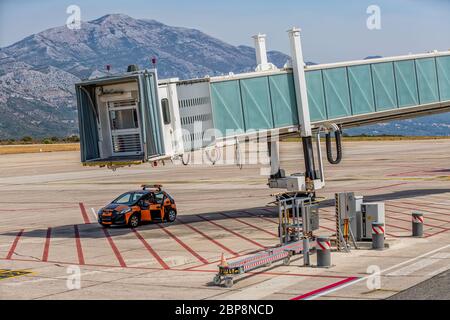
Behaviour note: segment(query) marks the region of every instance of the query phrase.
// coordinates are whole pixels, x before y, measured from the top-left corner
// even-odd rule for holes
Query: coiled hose
[[[337,154],[336,155],[336,159],[333,159],[331,141],[331,134],[329,133],[326,134],[326,144],[327,158],[329,163],[332,164],[338,164],[341,162],[342,158],[342,151],[341,134],[341,130],[335,131],[336,150]]]

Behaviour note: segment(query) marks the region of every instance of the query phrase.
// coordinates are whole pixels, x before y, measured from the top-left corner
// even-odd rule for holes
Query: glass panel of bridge
[[[446,101],[450,100],[450,56],[444,56],[442,57],[437,57],[436,59],[438,75],[440,98],[441,101]]]
[[[375,102],[376,110],[379,111],[387,110],[397,108],[397,102],[393,63],[391,62],[386,62],[384,63],[380,63],[372,64],[372,74],[375,96]]]
[[[233,80],[231,81],[227,81],[211,83],[211,91],[214,125],[216,129],[218,129],[223,136],[227,136],[227,129],[244,131],[244,119],[242,109],[239,80]]]
[[[351,110],[349,90],[347,72],[345,66],[340,68],[336,68],[323,70],[324,85],[325,91],[325,95],[327,110],[328,118],[331,119],[345,116],[349,116],[352,114]]]
[[[426,58],[422,59],[416,59],[416,67],[418,79],[419,96],[420,104],[426,104],[440,101],[439,100],[439,93],[438,89],[436,67],[435,62],[435,58]]]
[[[276,128],[298,124],[298,117],[294,84],[293,76],[291,72],[286,74],[282,74],[269,76],[269,84],[272,110],[273,110],[274,125]],[[321,82],[319,86],[322,86]],[[325,108],[324,104],[322,108]]]
[[[353,114],[361,114],[373,112],[375,111],[374,97],[373,90],[373,85],[371,76],[370,65],[361,65],[359,66],[354,66],[348,67],[348,73],[350,90],[352,106]]]
[[[246,130],[251,130],[268,129],[273,128],[273,119],[269,91],[268,77],[256,77],[247,79],[240,80],[242,98],[242,102],[244,117],[244,121]]]
[[[307,88],[309,109],[310,111],[310,117],[312,121],[319,121],[327,119],[327,112],[325,102],[324,92],[323,85],[322,70],[318,70],[316,71],[308,71],[305,73]]]
[[[395,77],[397,89],[398,103],[400,107],[415,106],[419,104],[418,96],[417,81],[414,60],[406,60],[402,61],[398,61],[394,62]]]

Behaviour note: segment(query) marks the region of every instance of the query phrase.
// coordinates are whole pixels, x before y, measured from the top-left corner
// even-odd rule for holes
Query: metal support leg
[[[311,136],[307,137],[302,137],[303,150],[305,165],[305,178],[312,180],[316,179],[315,178],[315,168],[313,151],[312,138]]]
[[[310,266],[310,256],[309,245],[309,241],[308,237],[304,237],[303,240],[303,254],[304,266]]]
[[[283,178],[285,176],[284,172],[281,168],[280,170],[279,151],[279,142],[276,140],[270,140],[266,143],[268,143],[268,150],[270,158],[270,163],[271,167],[270,178],[275,179],[279,178]]]

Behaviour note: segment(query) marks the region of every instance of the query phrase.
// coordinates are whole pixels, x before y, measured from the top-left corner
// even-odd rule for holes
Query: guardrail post
[[[423,237],[423,223],[424,221],[423,214],[418,212],[413,212],[412,215],[412,236],[415,237]]]
[[[376,222],[372,222],[372,248],[380,250],[384,249],[384,238],[385,236],[384,223]]]
[[[331,245],[329,237],[317,237],[316,239],[317,247],[316,245],[317,253],[317,266],[320,267],[330,267],[331,265]]]

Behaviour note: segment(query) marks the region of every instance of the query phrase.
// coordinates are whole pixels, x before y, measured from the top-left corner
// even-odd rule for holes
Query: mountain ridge
[[[135,19],[123,14],[109,14],[93,20],[81,23],[81,30],[71,30],[64,26],[50,28],[29,36],[11,45],[0,49],[0,133],[0,139],[19,138],[24,135],[32,135],[38,137],[74,134],[78,133],[74,84],[96,73],[101,73],[107,64],[112,65],[112,73],[123,73],[129,64],[137,64],[142,68],[151,67],[150,60],[155,55],[158,59],[158,71],[160,78],[172,77],[193,78],[223,74],[230,72],[239,73],[253,70],[256,65],[254,49],[248,46],[234,46],[212,37],[198,30],[181,27],[173,27],[152,19]],[[279,66],[283,66],[289,57],[281,52],[268,51],[269,61]]]
[[[65,136],[78,133],[74,83],[96,74],[102,74],[107,64],[112,65],[112,73],[123,73],[129,64],[136,64],[141,68],[151,67],[150,59],[155,56],[157,60],[159,78],[179,77],[183,79],[234,73],[253,71],[256,65],[254,48],[244,45],[235,46],[210,36],[197,29],[170,26],[153,19],[135,19],[123,14],[109,14],[87,22],[81,22],[81,30],[71,30],[64,26],[50,28],[29,36],[11,45],[0,49],[0,139],[17,138],[27,135],[38,137]],[[374,134],[393,133],[408,135],[420,134],[439,135],[450,135],[450,114],[444,114],[431,117],[374,125],[369,127],[350,129],[349,133],[373,132]],[[289,58],[286,54],[276,51],[268,51],[268,60],[281,68]]]

